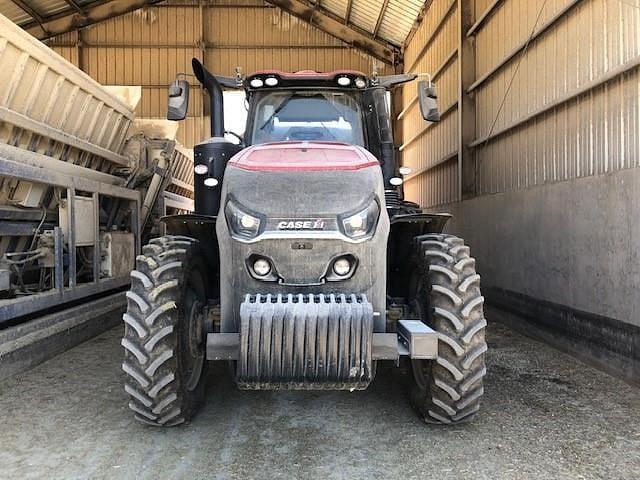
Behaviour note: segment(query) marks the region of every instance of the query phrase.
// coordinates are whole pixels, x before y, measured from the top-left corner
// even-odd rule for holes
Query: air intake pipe
[[[212,137],[224,137],[225,129],[224,124],[223,92],[221,86],[216,77],[209,72],[196,58],[192,58],[192,67],[195,75],[198,80],[207,91],[210,99],[210,128]]]
[[[217,216],[220,208],[221,194],[221,188],[227,163],[231,157],[243,148],[225,139],[223,99],[223,92],[222,87],[230,88],[237,87],[235,79],[211,74],[195,57],[192,61],[193,72],[199,81],[209,94],[210,100],[210,112],[211,138],[194,146],[194,191],[195,213],[208,216]]]

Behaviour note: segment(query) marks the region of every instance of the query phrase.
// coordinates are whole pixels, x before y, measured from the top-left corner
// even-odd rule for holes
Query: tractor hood
[[[385,204],[382,170],[376,158],[362,148],[338,143],[304,142],[288,142],[253,146],[238,153],[228,162],[222,184],[220,209],[216,225],[216,232],[220,248],[221,332],[238,332],[239,307],[245,295],[270,294],[347,294],[365,295],[379,314],[375,319],[375,331],[381,332],[385,329],[386,287],[386,248],[390,226]],[[356,267],[353,276],[343,278],[333,277],[332,260],[346,255]],[[256,278],[250,269],[256,256],[266,257],[273,268],[272,277]]]
[[[300,172],[323,171],[337,171],[342,170],[351,171],[374,166],[380,166],[378,160],[363,148],[335,142],[279,142],[253,146],[246,149],[232,159],[229,165],[249,171],[295,171]]]
[[[360,207],[368,199],[375,196],[384,211],[384,192],[381,168],[377,159],[362,147],[338,143],[312,142],[283,142],[252,146],[235,155],[228,163],[223,183],[222,206],[229,195],[249,209],[264,215],[285,218],[307,218],[311,215],[338,215]]]

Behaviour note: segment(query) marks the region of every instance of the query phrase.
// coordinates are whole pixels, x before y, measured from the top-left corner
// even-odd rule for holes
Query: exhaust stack
[[[212,137],[224,137],[224,119],[223,96],[222,88],[216,77],[209,72],[196,58],[192,58],[192,67],[195,75],[205,90],[209,93],[210,103],[210,128]]]

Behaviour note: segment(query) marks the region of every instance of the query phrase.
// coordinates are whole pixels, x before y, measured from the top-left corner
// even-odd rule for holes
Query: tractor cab
[[[210,73],[197,59],[192,59],[194,74],[209,94],[212,138],[195,148],[196,172],[205,171],[205,166],[197,167],[200,159],[216,156],[226,160],[243,148],[273,142],[335,142],[364,148],[379,161],[383,173],[385,189],[391,205],[398,206],[402,198],[402,180],[399,169],[398,151],[394,144],[390,109],[389,92],[397,86],[418,79],[417,74],[406,74],[379,76],[375,73],[371,76],[352,70],[339,70],[328,72],[305,70],[292,73],[275,70],[258,71],[246,77],[226,77]],[[224,124],[223,90],[244,90],[246,96],[247,120],[244,136],[226,130]],[[211,201],[210,191],[205,188],[205,182],[216,187],[221,183],[224,169],[219,166],[206,165],[207,173],[195,178],[196,211],[215,216],[220,203]],[[185,119],[189,97],[189,82],[178,79],[170,86],[168,120]],[[431,122],[439,121],[436,90],[430,80],[420,80],[417,89],[420,109],[424,119]],[[238,137],[240,145],[224,141],[225,134]],[[201,192],[210,200],[206,202]],[[197,207],[202,204],[204,210]]]

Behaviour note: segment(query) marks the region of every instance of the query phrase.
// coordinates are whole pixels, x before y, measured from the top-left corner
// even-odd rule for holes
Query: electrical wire
[[[3,254],[7,257],[11,257],[29,255],[39,253],[39,250],[26,250],[28,251],[16,252],[10,252]]]
[[[485,147],[489,144],[490,139],[506,101],[523,60],[526,56],[530,44],[534,37],[537,28],[548,0],[544,0],[540,9],[537,15],[535,23],[533,27],[517,63],[513,75],[512,75],[495,117],[483,146]]]
[[[44,256],[44,252],[38,252],[37,254],[33,255],[30,257],[19,260],[13,260],[9,258],[5,258],[4,261],[9,264],[12,265],[22,265],[38,259]]]
[[[42,217],[39,223],[34,232],[34,235],[30,244],[29,250],[33,249],[35,243],[40,230],[46,218],[47,210],[43,205],[42,210]]]

